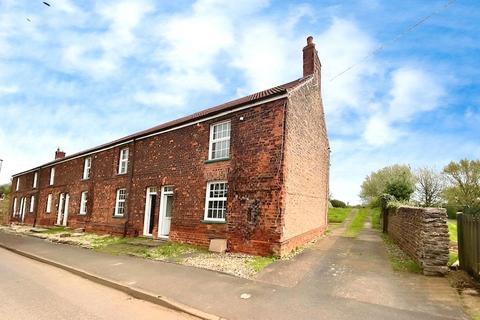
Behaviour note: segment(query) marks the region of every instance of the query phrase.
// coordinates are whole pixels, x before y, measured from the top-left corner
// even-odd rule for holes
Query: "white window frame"
[[[17,209],[17,198],[16,196],[13,200],[13,215],[15,218],[17,211],[16,213]]]
[[[87,207],[88,195],[88,191],[84,191],[81,193],[80,206],[79,215],[86,215],[87,213]]]
[[[46,213],[51,213],[52,200],[52,196],[53,196],[51,192],[50,194],[48,194],[47,198]]]
[[[55,167],[51,167],[50,170],[50,174],[49,185],[53,185],[54,184],[55,176]]]
[[[125,212],[126,193],[126,189],[124,188],[119,188],[121,189],[117,189],[116,196],[115,208],[114,215],[116,217],[123,217]],[[122,208],[123,212],[121,213],[119,213],[120,209],[120,207]],[[123,190],[123,199],[120,198]],[[121,206],[119,205],[122,204]]]
[[[16,186],[16,191],[18,191],[20,186],[20,177],[17,177]]]
[[[32,195],[30,198],[30,203],[29,212],[32,213],[33,213],[35,204],[35,196]]]
[[[35,188],[37,188],[38,178],[38,172],[35,172],[34,174],[32,187]]]
[[[88,157],[84,159],[84,163],[83,174],[82,178],[85,180],[90,179],[90,175],[92,159],[91,157]]]
[[[119,158],[118,173],[119,174],[126,174],[128,171],[128,161],[129,153],[129,149],[128,147],[120,150]]]
[[[228,187],[228,181],[211,181],[207,183],[205,202],[204,220],[207,221],[221,222],[225,222],[226,220],[227,209]],[[225,211],[223,215],[223,218],[214,218],[208,217],[209,203],[209,201],[224,201],[225,203]],[[210,197],[210,187],[216,184],[224,184],[226,185],[227,195],[226,197]]]
[[[230,156],[230,147],[231,127],[231,120],[226,120],[228,121],[224,121],[212,124],[210,128],[209,151],[208,160],[215,160],[228,159]],[[213,157],[213,147],[214,143],[224,142],[222,141],[228,141],[229,144],[228,153],[226,157]],[[214,129],[216,126],[225,125],[223,124],[228,124],[229,128],[229,134],[227,137],[219,138],[214,139]]]

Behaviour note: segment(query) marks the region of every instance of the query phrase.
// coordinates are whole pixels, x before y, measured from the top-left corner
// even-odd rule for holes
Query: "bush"
[[[331,203],[334,208],[343,208],[347,207],[346,203],[340,200],[334,199],[333,200],[332,198]]]
[[[449,219],[454,219],[456,220],[457,213],[459,209],[457,206],[448,206],[446,207],[448,218]]]

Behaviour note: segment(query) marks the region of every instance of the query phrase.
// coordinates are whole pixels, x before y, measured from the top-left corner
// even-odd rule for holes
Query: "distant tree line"
[[[398,201],[426,207],[437,206],[480,207],[480,160],[472,160],[464,159],[457,162],[453,161],[444,167],[442,171],[437,171],[433,168],[428,167],[424,167],[413,170],[408,165],[396,165],[385,167],[368,175],[362,184],[360,196],[364,203],[373,206],[379,206],[380,197],[385,194],[393,196]]]

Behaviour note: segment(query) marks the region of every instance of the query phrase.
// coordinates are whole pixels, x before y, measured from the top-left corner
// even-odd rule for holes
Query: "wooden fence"
[[[480,279],[480,214],[471,214],[459,213],[457,216],[458,244],[460,268],[472,274],[475,278]]]

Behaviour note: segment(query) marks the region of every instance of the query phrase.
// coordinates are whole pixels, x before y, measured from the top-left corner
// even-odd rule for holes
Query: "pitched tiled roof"
[[[312,77],[311,75],[265,90],[231,101],[194,113],[190,115],[173,120],[159,125],[121,138],[92,148],[75,153],[60,159],[54,160],[38,167],[41,167],[49,165],[85,154],[126,142],[130,140],[138,138],[164,130],[192,121],[201,119],[205,117],[214,115],[221,112],[252,103],[268,98],[283,94],[308,80]],[[24,173],[24,172],[16,174],[17,175]]]

